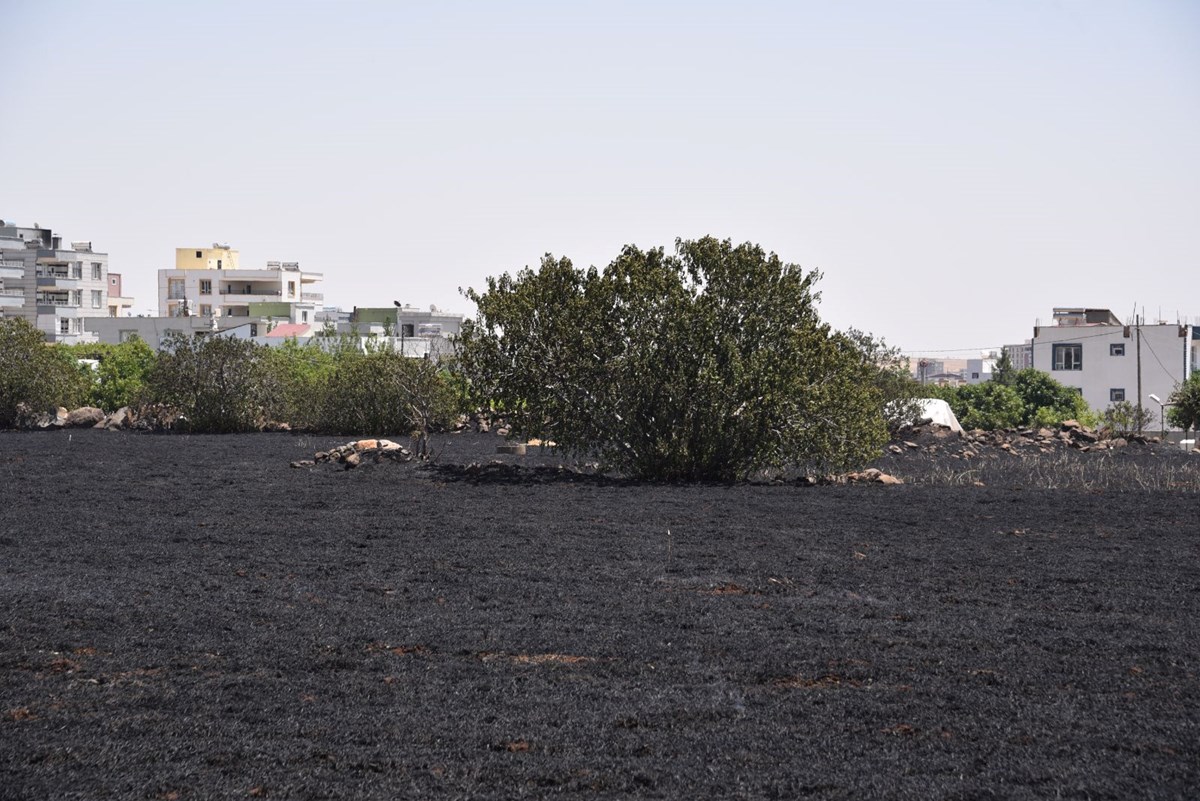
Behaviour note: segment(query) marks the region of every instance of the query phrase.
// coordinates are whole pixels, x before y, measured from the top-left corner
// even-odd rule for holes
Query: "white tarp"
[[[949,405],[945,400],[937,399],[921,399],[922,411],[920,417],[927,418],[936,424],[950,427],[954,431],[962,433],[963,429]]]

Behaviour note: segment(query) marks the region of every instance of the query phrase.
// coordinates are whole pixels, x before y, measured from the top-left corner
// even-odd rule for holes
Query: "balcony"
[[[21,307],[24,303],[24,291],[12,289],[0,289],[0,307]]]
[[[269,289],[254,287],[221,287],[220,292],[222,303],[242,303],[259,302],[281,298],[281,291],[277,289]]]
[[[301,300],[308,302],[323,302],[324,298],[323,293],[309,292],[301,292]]]
[[[8,261],[0,261],[0,279],[19,279],[24,277],[24,265],[22,262]]]

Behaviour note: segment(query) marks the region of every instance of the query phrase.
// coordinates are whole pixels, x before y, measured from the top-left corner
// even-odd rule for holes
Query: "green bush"
[[[288,423],[294,429],[315,429],[321,426],[322,410],[329,382],[341,358],[348,353],[353,355],[346,340],[336,338],[327,340],[333,346],[327,349],[313,342],[302,346],[293,338],[278,346],[266,349],[263,353],[265,367],[278,391],[273,397],[274,403],[267,413],[270,419]]]
[[[1171,405],[1167,410],[1167,421],[1173,426],[1182,429],[1186,432],[1200,428],[1200,372],[1193,372],[1189,378],[1175,389],[1169,399]]]
[[[1141,432],[1152,423],[1152,415],[1148,410],[1126,400],[1112,403],[1105,411],[1102,418],[1102,424],[1104,428],[1111,436],[1128,437]]]
[[[111,413],[124,406],[130,406],[140,401],[145,382],[155,363],[156,354],[150,346],[139,338],[134,338],[119,344],[96,343],[70,346],[70,350],[76,359],[97,359],[100,364],[93,374],[87,402]]]
[[[23,403],[35,410],[42,411],[58,406],[73,408],[80,406],[86,397],[90,381],[87,368],[81,368],[70,352],[62,346],[47,345],[43,333],[22,318],[0,318],[0,427],[11,427],[16,423],[19,404]]]
[[[146,381],[146,400],[163,404],[180,412],[184,417],[179,427],[195,432],[228,433],[258,430],[267,420],[269,411],[278,407],[280,389],[268,367],[264,346],[227,336],[189,336],[171,333],[164,342],[156,362]]]
[[[459,339],[459,360],[478,406],[500,406],[516,435],[554,440],[565,451],[599,456],[610,467],[640,477],[663,480],[737,480],[763,470],[788,466],[841,467],[866,461],[878,453],[887,436],[881,392],[874,382],[877,374],[856,345],[821,322],[816,311],[818,272],[805,272],[754,245],[706,239],[677,242],[675,255],[628,246],[606,269],[575,269],[567,259],[544,258],[540,268],[489,279],[486,291],[465,293],[478,307],[477,319],[466,321]]]
[[[1026,369],[1006,373],[1003,381],[994,379],[980,384],[951,387],[923,387],[925,396],[941,398],[947,401],[964,428],[991,429],[1046,426],[1054,427],[1069,419],[1073,419],[1084,425],[1094,427],[1100,424],[1100,418],[1087,404],[1077,389],[1063,385],[1045,373],[1035,369]]]
[[[1025,407],[1019,394],[1013,387],[991,381],[957,387],[950,397],[946,398],[960,423],[966,429],[977,429],[990,430],[1016,427],[1022,424]]]
[[[342,434],[402,434],[416,436],[422,449],[429,432],[450,426],[460,409],[455,391],[433,362],[423,359],[408,358],[387,349],[364,354],[345,350],[337,354],[334,365],[320,392],[319,416],[314,427],[323,431]]]
[[[863,358],[863,365],[879,395],[883,415],[890,433],[894,434],[902,427],[915,423],[922,413],[923,408],[920,399],[925,396],[921,386],[909,371],[907,359],[902,355],[899,348],[889,347],[884,340],[851,327],[842,335]]]

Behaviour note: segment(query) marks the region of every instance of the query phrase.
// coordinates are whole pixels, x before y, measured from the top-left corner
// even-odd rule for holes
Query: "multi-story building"
[[[1002,349],[1008,356],[1013,369],[1018,370],[1028,369],[1032,367],[1032,341],[1028,339],[1025,343],[1017,344],[1005,345]]]
[[[130,313],[134,303],[134,298],[123,296],[122,285],[122,276],[118,273],[108,272],[108,311],[110,317],[119,317],[126,316]]]
[[[1125,401],[1153,409],[1156,405],[1150,395],[1165,401],[1179,384],[1189,376],[1195,351],[1192,326],[1162,322],[1125,324],[1108,309],[1055,308],[1053,312],[1055,325],[1035,326],[1031,349],[1033,367],[1048,373],[1062,384],[1078,388],[1091,408],[1102,410],[1114,402]]]
[[[93,339],[84,331],[84,319],[108,315],[107,291],[108,255],[94,251],[90,242],[72,242],[69,248],[63,249],[61,238],[48,229],[37,225],[26,227],[0,221],[0,279],[3,283],[0,313],[23,317],[45,334],[48,341],[76,343]]]
[[[967,364],[962,374],[964,381],[968,384],[978,384],[991,380],[994,372],[998,354],[989,353],[979,358],[967,359]]]
[[[215,242],[211,248],[177,249],[175,269],[158,271],[159,315],[166,317],[188,316],[257,318],[296,323],[313,323],[323,302],[323,295],[313,290],[313,285],[322,280],[321,273],[302,271],[296,262],[268,262],[265,269],[240,269],[238,251]]]

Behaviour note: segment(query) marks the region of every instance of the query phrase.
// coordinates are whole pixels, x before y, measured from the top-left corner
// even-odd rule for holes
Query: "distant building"
[[[1021,370],[1031,368],[1033,355],[1032,348],[1032,340],[1028,340],[1023,343],[1003,346],[1002,351],[1007,354],[1012,366],[1014,370]]]
[[[215,242],[211,248],[184,248],[176,250],[175,269],[158,271],[159,317],[197,316],[204,318],[259,318],[295,323],[313,323],[324,299],[322,294],[313,290],[313,286],[322,280],[323,274],[301,270],[298,263],[271,261],[262,269],[240,269],[238,251]]]
[[[1102,410],[1114,402],[1125,401],[1153,409],[1157,406],[1149,397],[1152,393],[1165,402],[1178,384],[1187,378],[1197,357],[1195,329],[1191,326],[1163,323],[1123,323],[1109,309],[1054,308],[1054,326],[1035,326],[1031,347],[1033,367],[1048,373],[1059,382],[1078,389],[1091,408]],[[1141,396],[1137,395],[1140,363]]]
[[[107,306],[110,317],[120,317],[129,315],[134,304],[134,298],[123,296],[122,285],[122,276],[118,273],[108,272],[108,301]]]
[[[994,372],[997,355],[993,353],[977,359],[968,359],[967,364],[962,374],[964,382],[968,384],[978,384],[991,380]]]
[[[71,242],[69,248],[63,248],[61,236],[37,225],[25,227],[0,220],[0,315],[22,317],[42,331],[50,342],[78,343],[94,340],[84,329],[85,319],[108,316],[108,255],[94,251],[91,242]]]

